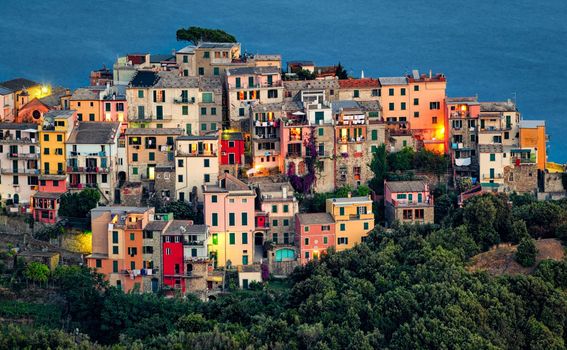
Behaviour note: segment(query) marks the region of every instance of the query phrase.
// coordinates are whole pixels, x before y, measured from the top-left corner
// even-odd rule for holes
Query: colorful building
[[[246,144],[243,133],[229,130],[224,130],[220,135],[220,172],[228,172],[237,177],[240,169],[245,165],[245,150]]]
[[[384,196],[386,220],[390,225],[396,221],[403,223],[434,223],[434,207],[433,198],[430,192],[429,187],[425,182],[419,181],[385,181],[384,190]]]
[[[74,91],[70,99],[70,110],[77,110],[77,121],[84,121],[97,122],[106,120],[102,116],[102,112],[104,108],[101,99],[101,94],[106,90],[106,86],[89,86],[91,87],[79,88]]]
[[[31,197],[38,189],[39,161],[39,147],[37,137],[38,134],[37,125],[32,123],[0,123],[0,192],[2,203],[11,203],[18,206],[26,206],[30,203]]]
[[[205,224],[209,226],[210,236],[208,243],[209,256],[214,260],[216,267],[226,266],[230,262],[231,266],[247,265],[261,260],[263,248],[263,234],[260,233],[254,236],[255,228],[254,215],[255,211],[254,200],[257,194],[244,183],[233,176],[225,173],[219,176],[218,185],[203,185],[204,199],[204,210]],[[254,255],[257,250],[259,255]]]
[[[98,189],[101,195],[101,202],[106,203],[113,203],[117,181],[117,175],[116,170],[118,141],[120,129],[120,123],[104,122],[79,122],[73,129],[66,143],[66,150],[68,182],[68,186],[72,191],[81,190],[85,188],[93,188]]]
[[[300,264],[305,264],[312,260],[318,260],[321,256],[325,254],[330,247],[335,247],[336,243],[336,228],[334,218],[328,213],[299,213],[295,215],[295,244],[298,248]]]
[[[181,201],[198,202],[203,202],[203,186],[212,185],[216,184],[219,174],[219,141],[218,136],[214,135],[208,136],[182,136],[177,138],[175,142],[175,152],[176,180],[175,184],[176,198]]]
[[[15,93],[11,90],[7,88],[0,86],[0,122],[10,122],[14,121],[15,117]]]
[[[349,249],[362,242],[375,225],[374,218],[374,214],[372,210],[372,200],[368,197],[349,197],[347,198],[334,198],[326,200],[326,212],[331,215],[335,223],[336,231],[336,250],[339,251]]]
[[[478,180],[478,168],[479,164],[477,150],[480,104],[475,97],[459,97],[455,98],[447,98],[447,105],[449,148],[455,178],[465,177]]]
[[[129,128],[125,130],[126,144],[126,161],[128,169],[127,174],[128,181],[133,182],[142,182],[147,190],[153,191],[155,180],[155,170],[156,166],[174,166],[174,151],[175,139],[183,134],[183,130],[178,128],[161,128],[157,129],[151,128]]]
[[[532,148],[535,152],[537,156],[537,169],[543,171],[546,169],[547,155],[547,145],[548,137],[546,133],[546,126],[544,120],[521,120],[519,124],[519,145],[521,149]],[[524,159],[528,159],[526,156]]]
[[[92,254],[86,257],[88,267],[95,268],[98,272],[103,274],[112,286],[116,286],[127,292],[133,291],[146,292],[155,292],[159,289],[160,275],[160,261],[147,260],[148,251],[160,251],[160,245],[154,245],[154,239],[150,240],[151,245],[146,245],[148,231],[143,230],[154,217],[154,208],[122,207],[99,207],[91,210],[92,242]]]
[[[15,113],[17,114],[20,108],[26,104],[34,99],[40,99],[47,96],[51,95],[51,86],[48,84],[40,84],[34,81],[28,79],[22,78],[16,78],[11,80],[0,82],[0,86],[6,88],[10,90],[15,94],[14,98],[15,104]]]
[[[339,80],[338,100],[365,101],[371,101],[373,100],[378,101],[380,98],[380,83],[378,79],[370,78],[364,78],[358,79],[348,78],[350,79]]]

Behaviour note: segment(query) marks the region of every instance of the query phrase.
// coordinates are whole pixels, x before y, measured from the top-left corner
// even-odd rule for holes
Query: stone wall
[[[141,183],[127,183],[120,189],[120,193],[121,205],[126,206],[141,206],[143,190]]]
[[[565,189],[563,185],[562,179],[564,175],[563,173],[543,173],[543,192],[547,192],[560,193],[565,192]]]
[[[523,164],[518,166],[506,166],[504,169],[504,181],[505,191],[523,193],[534,193],[537,189],[537,164]]]
[[[193,267],[192,273],[193,277],[187,279],[186,284],[186,292],[191,293],[196,295],[202,299],[206,299],[207,291],[208,264],[208,261],[195,261],[191,263]]]
[[[424,206],[409,206],[395,207],[391,204],[387,202],[385,205],[385,214],[387,223],[390,225],[397,221],[401,223],[434,223],[434,205]],[[412,220],[403,220],[403,210],[412,210]],[[419,209],[424,209],[424,214],[423,219],[415,219],[415,210]]]
[[[175,167],[170,170],[164,170],[158,169],[156,170],[155,179],[154,189],[156,194],[155,195],[161,198],[161,200],[165,203],[175,199],[175,182],[176,178]]]

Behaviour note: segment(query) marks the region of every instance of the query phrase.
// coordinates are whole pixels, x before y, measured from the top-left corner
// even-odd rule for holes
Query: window
[[[247,232],[243,232],[242,235],[242,244],[248,244],[248,236]]]
[[[211,110],[211,115],[215,115],[217,114],[217,110],[216,107],[212,107]]]
[[[274,219],[272,222],[272,226],[275,227],[279,226],[278,225],[278,220]]]
[[[138,169],[137,167],[133,167],[132,170],[133,175],[138,175]]]
[[[149,152],[149,161],[155,161],[155,153],[153,152]]]
[[[242,258],[242,265],[248,265],[248,255],[243,255]]]
[[[204,182],[206,183],[210,182],[210,175],[208,174],[204,174]]]
[[[184,167],[184,160],[182,159],[178,159],[177,164],[178,167]]]
[[[212,239],[213,245],[218,245],[218,235],[219,234],[215,233],[212,235]],[[214,213],[213,215],[215,215]]]
[[[495,160],[495,154],[492,153],[488,156],[491,158],[489,158],[491,162],[494,162]]]
[[[417,106],[418,104],[419,106],[419,99],[418,98],[414,98],[413,101],[413,105]]]
[[[309,245],[309,238],[305,238],[304,241],[304,245]]]
[[[119,254],[119,247],[117,246],[113,246],[112,248],[113,254]]]
[[[318,128],[318,136],[324,136],[324,129],[322,128]]]
[[[132,156],[132,160],[133,162],[137,162],[138,160],[138,155],[137,153],[133,153]]]
[[[278,96],[278,90],[273,89],[269,89],[271,90],[268,90],[268,98],[277,98]]]
[[[440,102],[430,102],[430,109],[433,110],[439,110],[440,108]]]
[[[188,63],[188,57],[189,56],[185,55],[183,57],[183,63]]]
[[[415,219],[424,219],[424,209],[416,209],[415,212]]]
[[[204,167],[206,168],[210,167],[210,160],[208,159],[204,159]]]
[[[283,211],[284,213],[288,213],[289,211],[289,205],[285,204],[284,206],[283,204]]]
[[[272,236],[272,241],[274,244],[278,244],[278,235],[277,233],[273,233]]]
[[[289,234],[290,233],[286,232],[284,234],[284,244],[289,244]]]
[[[371,133],[371,138],[374,142],[375,141],[378,139],[378,131],[376,130],[372,130]]]
[[[403,102],[401,104],[401,110],[406,110],[406,104],[407,103]]]
[[[234,245],[235,243],[235,233],[229,233],[229,243],[230,245]]]
[[[413,214],[412,216],[413,210],[409,209],[410,210],[403,210],[403,219],[406,220],[412,220]]]
[[[414,91],[417,91],[415,92],[419,91],[419,85],[414,85]]]
[[[179,174],[178,177],[178,182],[181,183],[184,181],[184,178],[182,174]]]
[[[283,226],[289,226],[289,219],[283,219]]]
[[[304,230],[305,232],[309,232],[309,226],[304,226]]]
[[[138,90],[138,98],[143,98],[144,96],[144,90]]]
[[[113,273],[117,273],[118,271],[118,261],[113,261]]]
[[[347,245],[348,243],[348,237],[339,237],[338,240],[338,245]]]
[[[182,106],[182,115],[188,115],[188,106]]]
[[[305,255],[305,259],[309,259],[309,252],[305,252],[305,253],[304,257]]]
[[[324,231],[330,231],[330,225],[323,225],[322,227],[321,225],[321,230]]]
[[[101,177],[101,182],[103,183],[107,183],[108,181],[108,174],[102,174]]]
[[[206,51],[203,53],[203,58],[210,58],[210,52]]]
[[[394,96],[394,88],[389,88],[389,96]]]
[[[406,95],[406,88],[401,88],[400,92],[401,90],[401,95],[404,96]]]
[[[217,195],[212,195],[211,198],[211,202],[213,203],[217,203]]]
[[[245,109],[243,108],[239,108],[239,116],[241,117],[245,116]]]
[[[372,96],[380,96],[380,89],[373,89],[371,93]]]
[[[95,114],[91,113],[90,115],[89,113],[89,121],[95,121]]]
[[[276,213],[278,212],[278,208],[277,205],[272,205],[272,213]]]
[[[204,69],[203,67],[199,67],[198,70],[198,74],[202,76],[203,75],[205,74]]]
[[[248,218],[247,213],[241,213],[241,217],[242,225],[244,226],[248,225]]]
[[[112,234],[112,242],[113,244],[117,244],[118,242],[118,231],[113,231]]]
[[[130,240],[133,241],[135,240],[135,235],[132,231],[130,234]]]
[[[358,98],[360,96],[359,91],[360,90],[354,90],[353,92],[353,96],[354,98]]]
[[[340,226],[340,231],[345,231],[346,229],[346,225],[345,223],[341,223]]]
[[[369,228],[369,223],[368,222],[364,222],[363,228],[365,229],[363,230],[368,230]]]
[[[214,67],[213,70],[213,75],[218,76],[219,74],[219,69],[218,67]]]
[[[344,216],[345,214],[345,209],[344,207],[340,207],[339,210],[339,215]]]
[[[229,213],[229,226],[235,226],[235,213]]]
[[[44,141],[49,141],[49,135],[48,134],[44,134]]]
[[[434,116],[432,118],[432,124],[437,124],[437,118],[438,117]]]
[[[211,222],[212,220],[212,226],[218,226],[218,214],[216,213],[212,213]]]
[[[390,111],[394,111],[395,109],[395,104],[393,103],[389,103],[389,109]]]

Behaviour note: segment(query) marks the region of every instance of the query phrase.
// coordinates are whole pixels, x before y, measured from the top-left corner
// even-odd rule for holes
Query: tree
[[[219,42],[236,43],[237,41],[236,37],[222,30],[218,29],[211,29],[193,26],[186,29],[182,28],[176,31],[176,35],[177,41],[188,41],[196,45],[200,42]]]
[[[295,75],[296,73],[298,79],[301,80],[312,80],[316,79],[317,76],[315,72],[312,72],[308,70],[304,69],[301,69],[295,72]]]
[[[37,282],[41,284],[47,282],[49,277],[50,271],[48,266],[42,263],[33,261],[27,264],[27,265],[24,271],[24,275],[27,279],[32,281],[34,284]]]
[[[335,74],[340,80],[343,80],[348,79],[348,74],[346,70],[341,64],[340,61],[336,67]]]
[[[96,207],[101,199],[99,189],[93,189],[89,188],[77,193],[65,193],[60,200],[60,207],[58,212],[59,216],[78,218],[85,218],[89,214],[90,210]]]
[[[414,163],[415,151],[408,147],[404,147],[403,149],[397,152],[392,152],[388,154],[387,159],[388,169],[390,172],[401,171],[406,171],[414,168]]]
[[[374,174],[374,176],[369,182],[369,186],[378,194],[383,194],[384,190],[384,182],[388,168],[387,159],[386,144],[381,144],[383,145],[378,146],[369,165],[369,167]]]
[[[532,238],[523,238],[517,248],[517,253],[516,251],[515,257],[516,261],[521,265],[525,267],[530,267],[534,265],[536,260],[537,252],[537,248],[535,242]]]

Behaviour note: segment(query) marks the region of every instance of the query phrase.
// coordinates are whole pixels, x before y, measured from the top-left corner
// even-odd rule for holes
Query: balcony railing
[[[339,143],[360,143],[365,141],[365,138],[363,137],[353,138],[341,137],[337,139],[338,144]]]
[[[501,179],[503,178],[503,174],[499,173],[497,174],[493,174],[492,176],[489,174],[483,174],[482,177],[483,180],[494,180]]]
[[[249,89],[264,88],[277,87],[281,87],[283,84],[281,80],[280,80],[269,83],[264,83],[246,84],[242,84],[238,85],[234,84],[229,84],[229,88],[232,89]]]
[[[109,168],[97,167],[80,167],[68,166],[67,169],[67,173],[98,173],[105,174],[109,173]]]
[[[142,229],[142,220],[134,222],[127,222],[125,226],[126,226],[126,229]]]
[[[168,120],[172,120],[172,115],[164,115],[160,116],[148,115],[143,116],[135,115],[130,115],[127,120],[136,122],[136,121],[140,122],[161,121]]]
[[[262,127],[275,126],[275,121],[258,121],[258,120],[254,122],[254,125],[257,127]]]
[[[8,156],[9,159],[14,159],[33,160],[38,159],[38,156],[40,156],[36,153],[9,153]]]
[[[187,156],[217,156],[217,152],[215,151],[211,152],[207,151],[203,151],[187,152],[178,150],[176,153],[176,156],[186,157]]]
[[[1,174],[16,174],[35,175],[39,175],[39,170],[37,169],[16,168],[15,168],[5,168],[1,169]]]
[[[421,202],[417,200],[406,200],[392,199],[392,204],[396,207],[400,207],[421,206],[431,206],[435,203],[433,203],[433,199],[429,198],[429,199],[422,200]]]
[[[207,243],[206,242],[205,240],[191,241],[187,240],[183,240],[183,245],[194,246],[203,246]]]
[[[195,97],[177,97],[179,98],[174,98],[174,103],[179,104],[194,104],[196,101]]]
[[[537,161],[533,158],[514,157],[512,157],[512,163],[515,164],[535,164],[536,162]]]
[[[12,137],[7,137],[9,138],[0,138],[0,144],[35,144],[37,143],[37,139],[33,138],[34,139],[26,138],[21,138],[17,139]]]

